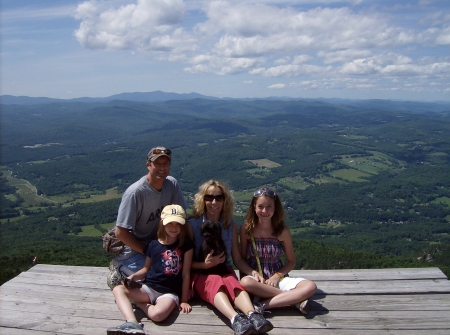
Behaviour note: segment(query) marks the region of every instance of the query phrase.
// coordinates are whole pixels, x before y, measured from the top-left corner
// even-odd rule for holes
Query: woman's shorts
[[[289,291],[293,289],[301,282],[308,279],[297,277],[283,277],[279,282],[279,289],[283,291]],[[245,276],[248,277],[249,277],[255,280],[256,280],[256,278],[250,275]]]
[[[206,274],[198,273],[195,280],[194,285],[194,290],[198,297],[203,300],[208,302],[214,306],[214,299],[216,295],[220,290],[222,288],[231,302],[234,302],[235,298],[235,290],[244,291],[244,288],[240,284],[234,270],[230,270],[230,273],[223,276],[218,275],[214,274]]]
[[[158,292],[145,284],[143,284],[142,287],[144,289],[148,296],[150,300],[150,304],[154,305],[161,298],[165,297],[172,298],[175,302],[178,307],[179,303],[179,297],[176,295],[169,293],[162,293]]]

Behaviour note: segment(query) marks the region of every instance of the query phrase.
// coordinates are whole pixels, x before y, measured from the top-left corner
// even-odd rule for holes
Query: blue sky
[[[281,96],[312,98],[393,99],[406,100],[450,100],[450,0],[399,1],[395,0],[252,1],[142,0],[75,1],[63,0],[1,0],[1,94],[51,97],[55,98],[104,97],[123,92],[149,92],[159,90],[167,92],[186,93],[195,92],[210,96],[235,98]]]

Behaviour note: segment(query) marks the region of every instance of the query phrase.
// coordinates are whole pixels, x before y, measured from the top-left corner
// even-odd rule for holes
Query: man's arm
[[[121,226],[116,226],[116,232],[115,230],[116,237],[120,240],[126,245],[128,246],[135,251],[144,254],[144,250],[146,246],[146,245],[141,242],[131,233],[129,231],[127,228],[119,227]]]

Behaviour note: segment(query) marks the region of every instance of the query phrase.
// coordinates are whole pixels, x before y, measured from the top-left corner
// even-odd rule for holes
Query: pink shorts
[[[240,284],[238,279],[234,271],[230,269],[230,273],[223,276],[218,275],[214,274],[205,274],[199,273],[195,275],[194,290],[198,297],[203,300],[210,303],[214,306],[214,298],[219,291],[223,288],[223,290],[229,298],[232,303],[235,299],[235,289],[239,290],[244,291],[244,289]]]

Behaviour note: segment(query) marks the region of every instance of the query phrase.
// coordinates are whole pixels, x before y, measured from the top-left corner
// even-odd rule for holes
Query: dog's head
[[[219,222],[214,221],[210,220],[207,220],[202,223],[201,228],[201,233],[202,237],[206,240],[218,240],[221,238],[222,234],[222,228]]]

